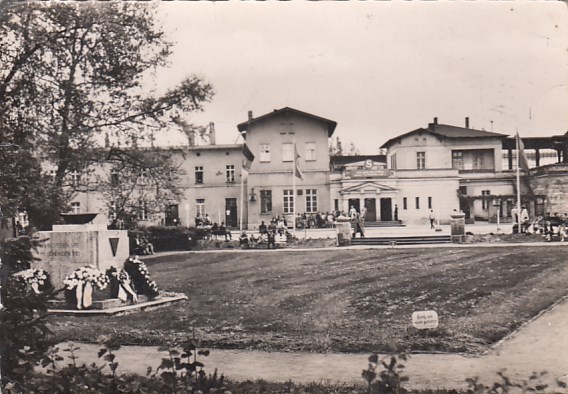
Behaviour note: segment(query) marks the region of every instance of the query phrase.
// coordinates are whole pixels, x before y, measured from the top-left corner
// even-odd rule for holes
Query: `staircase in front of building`
[[[391,246],[413,245],[444,244],[451,243],[451,236],[447,235],[440,235],[438,236],[412,236],[390,237],[375,237],[357,238],[351,239],[351,245],[356,246],[376,245]]]
[[[367,228],[374,228],[393,227],[405,227],[405,225],[400,221],[365,221],[364,225],[366,229]]]

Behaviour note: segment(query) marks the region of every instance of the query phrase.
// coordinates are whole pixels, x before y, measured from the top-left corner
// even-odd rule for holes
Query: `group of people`
[[[531,224],[529,214],[526,206],[522,206],[520,210],[516,205],[511,211],[511,215],[513,223],[513,232],[520,233],[527,233],[528,230]],[[520,224],[519,222],[519,214],[520,215]],[[519,229],[519,224],[521,225]]]
[[[151,243],[145,235],[137,235],[135,238],[135,242],[136,252],[137,254],[146,255],[152,255],[155,253],[153,244]]]
[[[254,234],[247,235],[245,231],[242,232],[239,238],[239,246],[244,249],[252,249],[260,247],[265,243],[268,249],[272,248],[276,248],[277,241],[277,232],[274,230],[268,230],[265,232],[260,232],[257,238]],[[289,233],[286,231],[278,236],[281,237],[286,236],[287,238]]]
[[[547,241],[551,241],[555,238],[557,238],[562,242],[568,239],[568,212],[561,216],[557,213],[552,214],[551,216],[549,212],[544,218],[542,215],[537,216],[527,228],[527,232],[538,233],[543,235]]]
[[[226,227],[224,221],[219,224],[217,222],[213,222],[207,213],[202,217],[198,212],[195,218],[195,228],[203,231],[203,235],[205,239],[218,239],[222,237],[227,241],[232,240],[232,236],[230,231]]]

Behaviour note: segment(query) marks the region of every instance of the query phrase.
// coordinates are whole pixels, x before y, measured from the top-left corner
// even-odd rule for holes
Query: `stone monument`
[[[349,218],[345,216],[339,216],[336,220],[335,224],[337,233],[337,246],[351,246],[352,230],[351,223]]]
[[[57,288],[63,287],[63,279],[77,268],[89,265],[95,267],[104,272],[112,266],[122,268],[125,261],[129,256],[129,242],[127,230],[108,230],[106,224],[94,224],[93,221],[97,214],[84,214],[82,215],[65,215],[66,222],[72,224],[54,225],[52,231],[42,231],[37,233],[40,240],[44,241],[38,249],[36,256],[41,260],[31,264],[35,268],[44,269],[49,273],[53,285]]]

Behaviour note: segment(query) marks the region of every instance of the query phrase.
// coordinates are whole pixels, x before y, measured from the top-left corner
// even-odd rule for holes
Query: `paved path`
[[[410,378],[409,386],[413,388],[453,388],[457,389],[466,387],[465,378],[479,376],[482,382],[489,384],[497,380],[496,372],[502,369],[507,369],[507,375],[518,380],[527,379],[533,371],[549,371],[545,381],[551,385],[559,378],[565,380],[568,375],[568,300],[563,300],[482,355],[472,356],[453,354],[413,354],[406,364],[405,372]],[[203,360],[207,371],[211,372],[216,368],[230,378],[238,381],[261,379],[270,381],[319,382],[323,381],[336,382],[361,382],[361,372],[367,365],[367,354],[327,354],[216,350],[212,350],[211,355]],[[148,366],[156,367],[159,363],[157,347],[124,346],[118,353],[119,371],[145,373]],[[80,360],[86,363],[98,362],[96,355],[99,345],[81,344],[81,349],[78,353]]]

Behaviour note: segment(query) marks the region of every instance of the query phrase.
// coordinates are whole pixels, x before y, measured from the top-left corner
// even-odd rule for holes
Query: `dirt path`
[[[481,381],[487,384],[497,381],[496,371],[506,369],[509,377],[520,380],[527,379],[533,371],[547,371],[548,375],[542,380],[554,386],[557,378],[565,381],[568,374],[568,300],[564,300],[530,322],[483,355],[478,357],[453,354],[414,354],[407,362],[405,372],[410,378],[409,386],[413,388],[465,388],[465,378],[479,376]],[[367,354],[332,354],[290,353],[230,350],[212,350],[210,356],[202,359],[206,366],[206,370],[211,372],[216,368],[230,378],[238,381],[261,379],[271,381],[318,382],[322,381],[337,382],[361,381],[361,372],[367,365]],[[148,366],[155,368],[160,363],[157,347],[125,346],[118,353],[119,371],[145,373]],[[81,361],[87,363],[95,362],[100,363],[96,356],[99,345],[82,344],[78,354]]]

